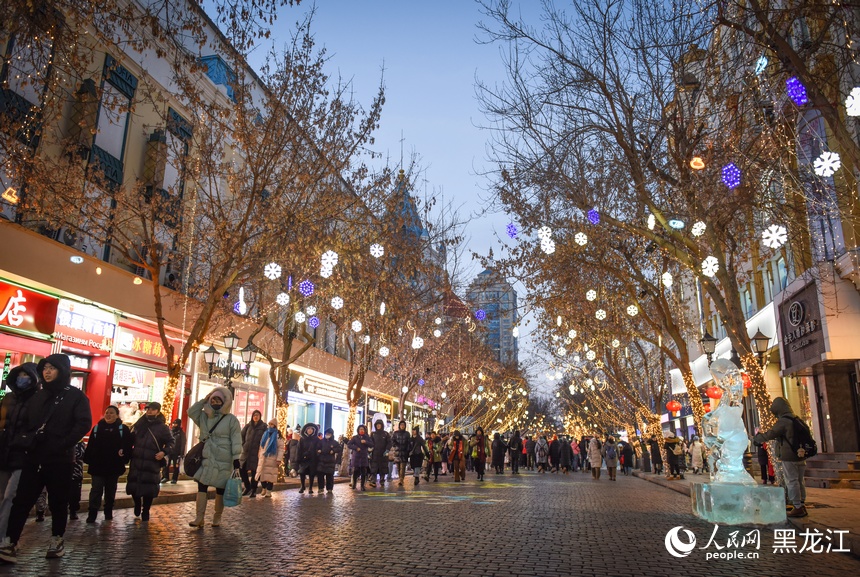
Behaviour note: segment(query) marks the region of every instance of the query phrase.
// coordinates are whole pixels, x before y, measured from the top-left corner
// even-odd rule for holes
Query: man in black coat
[[[52,535],[46,558],[58,558],[64,555],[64,536],[67,520],[68,502],[73,470],[75,445],[88,433],[92,421],[89,401],[82,391],[70,385],[71,367],[69,356],[62,354],[52,354],[38,363],[37,371],[41,379],[42,389],[37,392],[28,403],[26,432],[16,436],[19,443],[29,445],[19,484],[19,489],[12,506],[7,534],[10,542],[2,551],[2,558],[7,561],[15,562],[18,542],[28,515],[43,489],[47,489],[52,516]],[[26,438],[32,434],[31,444]]]
[[[535,464],[535,448],[536,442],[533,438],[533,436],[527,436],[526,439],[527,465],[527,470],[534,470]]]
[[[376,478],[378,474],[380,478],[380,486],[384,487],[385,480],[388,470],[389,456],[389,452],[392,447],[392,437],[384,428],[385,424],[383,420],[377,419],[374,424],[374,429],[371,435],[373,442],[373,451],[370,457],[370,487],[376,487]]]

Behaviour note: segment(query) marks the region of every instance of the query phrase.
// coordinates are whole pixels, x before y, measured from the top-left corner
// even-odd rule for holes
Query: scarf
[[[270,427],[264,432],[260,446],[264,448],[264,456],[269,457],[275,456],[277,454],[278,440],[278,432],[276,428],[272,428]]]
[[[485,449],[485,441],[483,436],[477,436],[476,439],[478,442],[477,451],[477,455],[478,459],[482,462],[486,460]]]

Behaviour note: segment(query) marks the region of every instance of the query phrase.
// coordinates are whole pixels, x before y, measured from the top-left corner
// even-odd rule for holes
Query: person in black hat
[[[145,414],[132,427],[133,446],[126,489],[126,493],[132,496],[134,503],[134,515],[144,521],[148,521],[150,516],[150,508],[154,498],[159,495],[162,464],[165,456],[173,450],[173,437],[165,422],[160,403],[150,402],[146,407]]]

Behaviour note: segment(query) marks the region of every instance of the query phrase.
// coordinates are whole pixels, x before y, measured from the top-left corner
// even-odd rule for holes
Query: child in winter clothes
[[[86,446],[82,439],[75,446],[75,458],[68,502],[69,512],[69,520],[75,520],[79,519],[77,513],[80,509],[80,505],[83,477],[84,455]]]

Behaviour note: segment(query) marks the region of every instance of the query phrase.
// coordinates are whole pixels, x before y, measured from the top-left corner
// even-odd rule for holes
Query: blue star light
[[[303,280],[299,285],[299,292],[305,297],[311,296],[314,292],[314,284],[309,280]]]
[[[320,321],[318,317],[314,316],[313,316],[309,318],[307,322],[310,327],[314,329],[318,328],[320,324]]]
[[[513,223],[509,223],[506,228],[506,231],[509,237],[512,239],[516,238],[518,231],[516,225]]]
[[[729,163],[722,168],[722,181],[729,189],[733,189],[739,186],[741,182],[741,170],[733,163]]]

